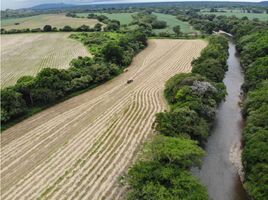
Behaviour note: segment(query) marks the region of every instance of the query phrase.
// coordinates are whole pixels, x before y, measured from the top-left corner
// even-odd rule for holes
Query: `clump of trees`
[[[156,15],[154,15],[150,12],[146,11],[138,13],[136,15],[132,15],[133,20],[130,25],[146,26],[147,27],[153,29],[163,29],[167,27],[167,23],[166,21],[158,20]]]
[[[196,59],[192,62],[193,68],[192,72],[195,73],[205,76],[211,80],[215,82],[220,82],[224,79],[225,72],[227,69],[226,61],[228,57],[228,43],[226,38],[222,37],[220,37],[212,36],[211,38],[210,36],[210,41],[208,47],[203,50],[200,57]]]
[[[226,93],[224,85],[221,80],[214,82],[209,71],[201,75],[197,73],[186,73],[177,74],[166,82],[164,94],[170,106],[170,110],[156,114],[156,118],[153,126],[158,135],[150,142],[145,147],[143,157],[129,171],[127,178],[130,188],[129,199],[132,200],[136,199],[145,200],[153,199],[157,200],[168,199],[173,200],[178,199],[193,199],[208,200],[208,195],[206,189],[189,171],[192,166],[201,166],[201,159],[205,153],[201,147],[209,135],[209,131],[215,115],[217,106],[225,96]],[[222,59],[222,52],[226,52],[228,48],[227,41],[219,37],[212,37],[210,42],[199,58],[203,63],[211,57],[212,55],[214,59]],[[218,45],[223,45],[223,48],[211,48]],[[226,70],[215,69],[224,74]],[[211,52],[210,49],[213,49],[217,52]]]
[[[120,29],[120,21],[112,19],[109,19],[107,16],[103,15],[97,15],[93,13],[89,13],[91,14],[88,14],[87,18],[92,19],[96,19],[101,22],[107,25],[106,26],[104,29],[104,31],[119,31]]]
[[[93,33],[95,37],[89,37],[90,34],[86,33],[72,35],[78,38],[82,37],[85,45],[93,44],[94,48],[98,48],[98,52],[96,53],[94,58],[84,57],[79,57],[70,62],[71,67],[66,70],[62,69],[48,68],[43,69],[35,76],[37,77],[27,76],[21,77],[14,86],[2,89],[1,92],[2,97],[1,102],[1,118],[2,126],[4,126],[8,123],[13,121],[20,117],[24,116],[31,112],[34,108],[47,106],[63,99],[67,96],[78,91],[96,86],[108,80],[122,72],[124,68],[130,63],[134,55],[137,53],[147,45],[147,37],[141,32],[135,32],[137,31],[125,34],[107,33],[99,32]],[[97,39],[106,38],[102,41]],[[95,41],[91,41],[92,38]]]
[[[159,135],[152,142],[148,147],[149,154],[149,158],[135,164],[130,170],[128,176],[129,184],[132,189],[129,195],[128,199],[132,200],[137,199],[147,199],[145,200],[153,199],[157,200],[158,199],[198,199],[203,200],[208,199],[208,195],[204,186],[200,184],[197,178],[193,177],[189,171],[189,167],[193,166],[199,166],[204,152],[200,147],[198,147],[194,141],[188,139],[167,137]]]

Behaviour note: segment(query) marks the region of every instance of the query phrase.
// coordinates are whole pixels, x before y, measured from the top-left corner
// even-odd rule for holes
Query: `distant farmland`
[[[247,17],[252,20],[252,19],[256,18],[262,21],[267,21],[268,19],[268,14],[262,13],[243,13],[239,11],[236,11],[238,10],[232,12],[229,10],[225,11],[227,12],[201,12],[201,14],[213,14],[217,16],[221,15],[228,16],[235,16],[239,18],[246,17]]]
[[[193,28],[188,22],[184,22],[180,20],[177,19],[176,16],[170,15],[168,14],[154,13],[152,13],[158,17],[158,20],[162,20],[167,22],[168,27],[164,29],[154,29],[155,34],[156,33],[163,32],[173,33],[173,27],[178,25],[181,27],[181,31],[184,33],[197,32]],[[124,24],[128,24],[133,21],[132,15],[136,14],[134,13],[95,13],[93,14],[100,15],[104,15],[111,19],[118,20],[122,25]],[[88,17],[86,16],[90,13],[77,13],[78,16]]]
[[[93,19],[81,18],[77,18],[67,17],[63,14],[46,14],[42,15],[39,15],[28,17],[21,18],[7,19],[2,20],[2,27],[0,28],[3,28],[7,30],[14,29],[20,29],[31,28],[29,29],[38,28],[42,28],[46,25],[50,25],[53,27],[62,28],[66,25],[68,25],[74,28],[76,28],[84,24],[93,27],[97,22],[98,24],[98,20]],[[16,26],[15,23],[20,23]]]
[[[100,15],[104,15],[111,19],[121,21],[119,22],[123,25],[124,24],[129,24],[132,20],[132,15],[136,13],[95,13],[93,14]],[[78,17],[79,16],[87,17],[89,13],[77,13]]]
[[[166,14],[156,13],[152,13],[158,17],[158,20],[162,20],[167,22],[168,27],[164,29],[159,29],[153,30],[157,33],[162,32],[166,32],[173,33],[173,27],[179,25],[181,29],[181,32],[185,33],[196,32],[198,32],[197,31],[193,29],[193,28],[188,22],[184,22],[180,20],[177,19],[176,16]]]
[[[17,79],[24,75],[34,75],[39,72],[43,68],[48,67],[59,68],[61,69],[69,67],[69,62],[74,58],[81,56],[85,56],[89,54],[86,48],[80,43],[76,41],[69,38],[70,33],[39,33],[37,34],[24,34],[2,35],[1,38],[1,53],[2,57],[1,64],[1,87],[4,87],[15,84]]]

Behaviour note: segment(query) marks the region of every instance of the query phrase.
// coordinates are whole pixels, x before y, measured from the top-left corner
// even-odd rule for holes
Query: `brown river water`
[[[239,156],[233,156],[233,147],[240,150],[242,135],[242,127],[243,121],[239,104],[241,100],[240,96],[241,90],[241,86],[244,80],[239,58],[236,55],[235,45],[231,42],[229,42],[229,57],[227,61],[228,66],[228,70],[225,75],[224,82],[226,86],[228,94],[225,101],[220,104],[214,123],[214,127],[208,140],[205,149],[207,153],[203,160],[203,164],[201,169],[193,169],[193,173],[200,178],[202,183],[207,187],[209,194],[211,200],[248,200],[247,196],[239,177],[237,169],[231,161],[230,157],[235,157],[236,161],[240,159]]]

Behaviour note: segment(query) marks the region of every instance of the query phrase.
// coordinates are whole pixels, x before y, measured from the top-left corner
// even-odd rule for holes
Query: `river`
[[[241,86],[244,80],[239,58],[236,55],[235,45],[231,42],[229,42],[229,56],[227,62],[228,66],[228,70],[225,75],[224,82],[226,86],[228,94],[225,101],[220,104],[215,120],[213,129],[206,145],[206,151],[207,153],[203,160],[203,164],[201,169],[193,169],[193,173],[199,177],[201,181],[207,188],[209,193],[210,199],[215,200],[246,200],[248,199],[245,191],[242,186],[236,167],[232,163],[230,158],[234,154],[233,149],[240,150],[240,146],[242,135],[242,127],[243,121],[239,104],[240,100]],[[238,156],[233,156],[237,159]]]

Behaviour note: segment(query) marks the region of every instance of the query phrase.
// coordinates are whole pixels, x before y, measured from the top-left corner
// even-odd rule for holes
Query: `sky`
[[[139,2],[162,2],[169,1],[167,2],[176,1],[180,1],[178,0],[1,0],[1,10],[8,9],[6,8],[14,9],[31,7],[36,5],[48,3],[60,3],[77,4],[81,4],[100,3],[119,3]],[[258,2],[262,0],[212,0],[215,1],[227,1],[234,2],[238,1],[243,2]],[[193,0],[196,1],[206,1],[204,0]],[[186,0],[180,0],[183,1],[188,1]]]

